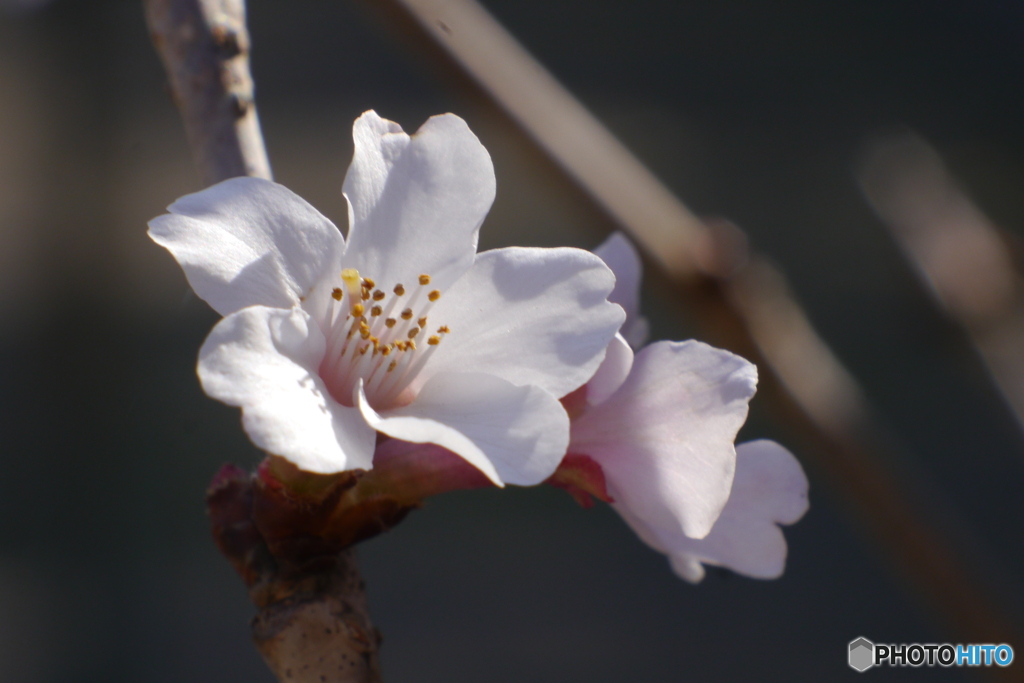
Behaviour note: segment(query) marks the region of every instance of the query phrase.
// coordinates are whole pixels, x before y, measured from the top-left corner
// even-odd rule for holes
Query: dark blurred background
[[[218,316],[191,294],[174,260],[145,236],[145,222],[200,185],[137,2],[0,0],[0,681],[25,682],[272,681],[248,639],[249,604],[243,586],[212,546],[202,505],[205,485],[223,461],[255,466],[261,455],[245,440],[236,411],[203,397],[194,373],[195,353]],[[750,233],[752,244],[783,267],[813,322],[865,388],[901,458],[891,464],[910,487],[926,492],[926,515],[972,542],[956,549],[1010,588],[1024,576],[1024,438],[961,331],[937,311],[861,193],[853,169],[868,136],[906,125],[931,142],[979,205],[1001,227],[1024,237],[1024,5],[1008,0],[966,2],[758,0],[486,0],[487,7],[697,213],[730,217]],[[791,552],[784,577],[760,582],[713,570],[698,587],[684,583],[605,506],[586,512],[553,488],[465,492],[441,497],[359,551],[374,618],[384,634],[383,665],[388,682],[846,681],[846,643],[860,635],[878,642],[941,642],[951,637],[936,608],[921,601],[811,468],[811,510],[787,535]],[[495,158],[499,197],[482,233],[482,245],[596,246],[614,226],[494,108],[374,10],[346,0],[249,0],[257,99],[275,176],[341,225],[346,214],[339,189],[351,154],[351,122],[368,107],[412,130],[431,114],[452,110],[465,118]],[[695,327],[656,276],[644,292],[655,338],[686,338]],[[965,670],[884,669],[865,674],[877,680],[970,680]],[[801,450],[755,399],[745,438],[774,437]],[[1013,591],[999,597],[1012,612],[1021,602]]]

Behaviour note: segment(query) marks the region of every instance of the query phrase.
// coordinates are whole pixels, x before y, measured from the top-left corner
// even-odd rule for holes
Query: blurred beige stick
[[[711,229],[697,218],[474,0],[392,0],[441,46],[590,196],[636,239],[643,251],[675,281],[680,295],[712,341],[753,359],[761,369],[761,392],[770,396],[767,402],[811,447],[805,453],[827,478],[933,614],[939,615],[955,635],[974,642],[1005,642],[1017,633],[1015,623],[1001,614],[967,550],[957,547],[951,533],[930,523],[928,513],[914,506],[884,462],[881,435],[856,384],[814,330],[803,311],[790,295],[780,272],[756,255],[745,260],[742,235],[734,228]],[[1002,671],[986,671],[995,680],[1012,680]]]
[[[674,277],[690,276],[697,269],[709,267],[710,247],[704,226],[653,174],[509,35],[479,4],[470,0],[401,0],[428,32],[466,66],[473,76],[513,117],[590,196],[642,243],[649,256]]]
[[[870,204],[889,227],[909,259],[927,283],[941,307],[968,331],[989,369],[991,375],[1024,428],[1024,284],[1014,262],[1006,237],[974,204],[949,173],[937,152],[923,139],[911,132],[874,139],[867,147],[858,176]]]

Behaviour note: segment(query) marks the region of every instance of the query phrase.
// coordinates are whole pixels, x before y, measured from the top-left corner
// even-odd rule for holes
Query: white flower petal
[[[192,288],[219,313],[227,315],[248,306],[259,305],[277,308],[289,308],[298,304],[325,273],[338,267],[344,247],[344,239],[337,228],[305,201],[281,185],[257,178],[241,177],[225,181],[200,192],[182,197],[167,209],[171,212],[150,221],[149,235],[155,242],[168,249],[181,265]]]
[[[607,299],[622,306],[627,316],[620,332],[633,349],[638,349],[643,346],[648,335],[648,322],[640,313],[640,291],[642,275],[642,262],[638,253],[632,243],[622,232],[616,231],[604,242],[593,250],[612,270],[616,278],[616,285]]]
[[[613,285],[613,275],[600,259],[583,250],[566,248],[550,249],[513,247],[480,253],[471,270],[443,295],[430,314],[431,323],[448,325],[452,332],[445,336],[414,385],[415,389],[437,373],[462,371],[481,372],[501,377],[517,385],[535,385],[560,398],[585,383],[596,370],[625,315],[621,308],[605,300]]]
[[[761,440],[737,445],[737,461],[735,478],[729,500],[711,531],[705,538],[698,540],[678,534],[671,537],[645,528],[640,536],[658,536],[652,546],[669,554],[673,569],[683,578],[692,582],[700,581],[704,574],[702,563],[726,567],[738,573],[755,578],[771,579],[782,575],[785,565],[787,545],[779,524],[791,524],[799,520],[808,508],[808,483],[800,464],[790,452],[776,442]],[[633,525],[638,522],[626,519]]]
[[[677,576],[691,583],[698,583],[704,579],[706,573],[704,567],[697,558],[689,555],[671,555],[669,558],[670,566]]]
[[[605,357],[595,373],[587,383],[586,400],[589,405],[597,405],[607,400],[626,380],[632,367],[634,354],[630,346],[620,334],[616,334],[607,348]]]
[[[430,118],[412,138],[396,124],[382,119],[371,111],[362,115],[354,125],[355,154],[342,188],[350,206],[349,246],[343,264],[388,287],[398,283],[412,285],[420,274],[431,275],[432,286],[444,290],[472,265],[476,250],[478,230],[495,196],[495,180],[490,156],[462,119],[450,114]]]
[[[571,452],[589,455],[603,467],[610,495],[622,506],[661,535],[681,533],[696,539],[707,535],[729,497],[735,465],[734,439],[747,414],[747,404],[756,389],[756,367],[740,357],[696,341],[654,343],[638,353],[627,381],[604,403],[590,408],[573,421]]]
[[[316,371],[324,355],[325,339],[317,326],[302,309],[283,310],[256,306],[244,309],[226,317],[214,327],[200,351],[198,373],[206,394],[225,403],[242,408],[244,428],[254,443],[270,453],[283,456],[303,470],[321,473],[370,468],[376,435],[356,408],[342,406],[330,396]]]
[[[359,406],[366,420],[378,430],[402,441],[437,444],[463,457],[497,484],[535,485],[546,479],[554,472],[566,451],[569,425],[568,417],[558,400],[536,387],[517,387],[500,378],[478,373],[446,373],[436,376],[424,386],[411,405],[377,414],[369,405],[363,393],[359,391]]]

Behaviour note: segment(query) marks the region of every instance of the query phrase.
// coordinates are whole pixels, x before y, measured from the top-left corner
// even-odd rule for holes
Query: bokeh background
[[[195,352],[218,316],[192,295],[174,261],[145,236],[145,222],[200,184],[137,1],[0,1],[0,681],[23,682],[272,681],[248,639],[249,606],[243,586],[212,546],[203,509],[204,487],[222,462],[255,466],[260,457],[239,428],[237,412],[203,397],[194,374]],[[753,245],[783,267],[815,326],[861,383],[890,435],[898,477],[922,496],[923,510],[998,588],[1002,607],[1019,616],[1024,565],[1024,436],[962,332],[937,309],[859,190],[854,171],[866,139],[895,127],[910,127],[932,143],[985,214],[1009,232],[1024,237],[1024,8],[1011,0],[924,2],[912,0],[631,0],[486,0],[485,5],[697,213],[729,217],[748,231]],[[846,644],[861,634],[877,642],[941,642],[951,638],[935,604],[925,604],[812,467],[811,510],[787,535],[791,555],[783,578],[764,583],[713,570],[698,587],[684,583],[605,506],[583,511],[565,494],[549,488],[464,492],[436,498],[392,532],[363,545],[360,554],[374,618],[384,634],[383,665],[388,682],[833,681],[856,676],[846,665]],[[339,189],[351,152],[350,123],[369,107],[413,130],[430,114],[453,110],[465,118],[495,158],[499,197],[482,233],[482,245],[596,246],[615,226],[466,81],[366,5],[346,0],[249,0],[258,106],[275,176],[341,225],[346,213]],[[655,338],[687,338],[696,326],[656,275],[644,291]],[[745,438],[777,437],[808,462],[795,437],[755,399]],[[866,674],[877,680],[968,680],[969,670],[885,669]]]

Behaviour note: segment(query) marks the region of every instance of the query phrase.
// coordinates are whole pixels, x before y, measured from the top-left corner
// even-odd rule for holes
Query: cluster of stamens
[[[390,295],[378,287],[372,278],[362,277],[356,269],[344,269],[341,274],[342,286],[333,289],[327,316],[327,350],[319,372],[338,400],[349,404],[356,381],[362,377],[367,398],[374,408],[383,409],[393,405],[421,370],[433,351],[450,331],[446,325],[440,325],[433,334],[428,332],[428,313],[442,294],[438,289],[430,289],[431,277],[425,274],[419,276],[417,285],[408,289],[402,284],[395,284]]]

